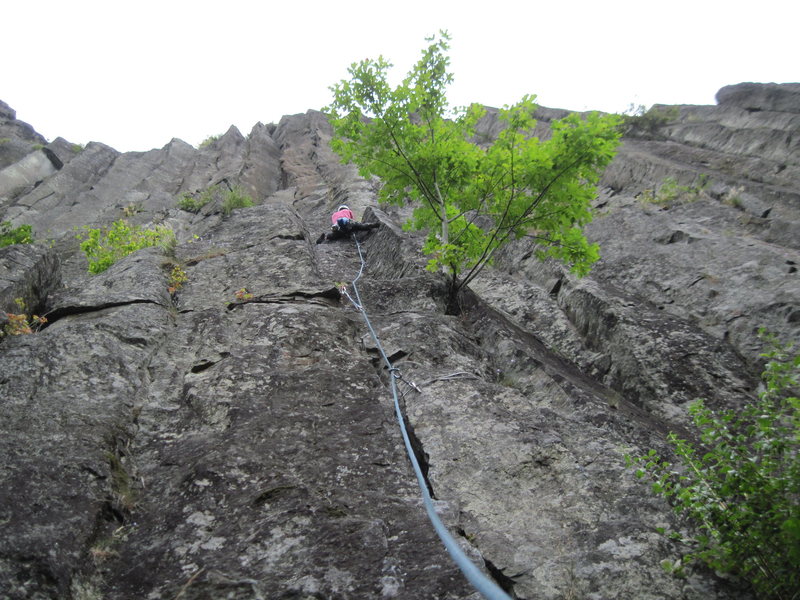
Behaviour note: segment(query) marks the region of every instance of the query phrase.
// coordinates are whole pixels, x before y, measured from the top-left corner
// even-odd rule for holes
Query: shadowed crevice
[[[157,306],[164,307],[161,303],[145,299],[138,299],[122,302],[111,302],[88,306],[65,306],[56,308],[46,314],[48,321],[43,328],[63,318],[70,316],[99,312],[107,309],[139,304],[152,304]]]
[[[341,295],[338,289],[334,287],[325,290],[317,291],[308,291],[300,290],[278,295],[264,295],[245,300],[229,303],[226,310],[233,310],[247,304],[277,304],[300,303],[311,303],[324,305],[338,307]]]

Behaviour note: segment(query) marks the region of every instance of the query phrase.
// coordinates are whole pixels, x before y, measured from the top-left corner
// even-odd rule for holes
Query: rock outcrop
[[[17,314],[16,298],[50,320],[39,332],[0,339],[0,598],[424,598],[477,600],[479,596],[454,565],[428,522],[393,413],[387,373],[361,315],[339,288],[362,268],[354,243],[313,244],[340,202],[381,227],[360,238],[365,259],[360,295],[383,347],[402,375],[403,409],[440,514],[473,560],[515,598],[751,598],[744,584],[697,567],[679,580],[660,567],[679,550],[654,530],[661,525],[686,526],[625,468],[624,455],[665,449],[666,432],[687,428],[686,403],[703,396],[714,407],[742,405],[755,395],[760,365],[758,327],[800,342],[800,197],[800,103],[797,86],[744,84],[720,90],[718,106],[656,107],[667,116],[644,127],[634,122],[617,159],[606,172],[589,236],[600,243],[603,258],[589,277],[577,280],[555,264],[538,262],[526,240],[510,245],[468,292],[462,316],[446,316],[442,280],[425,271],[416,235],[401,231],[405,210],[375,207],[375,185],[339,162],[328,146],[330,131],[323,114],[313,111],[255,127],[246,137],[234,128],[202,150],[177,140],[149,153],[120,153],[98,142],[77,149],[61,139],[49,145],[0,102],[0,137],[9,137],[16,152],[0,155],[0,221],[32,224],[37,245],[0,248],[0,310]],[[136,224],[169,224],[179,241],[171,255],[153,247],[131,254],[100,275],[90,276],[74,228],[103,226],[123,217]],[[216,200],[194,214],[177,208],[179,198],[212,189],[243,189],[256,204],[227,214]],[[170,273],[177,265],[188,277],[180,290],[168,290]],[[478,133],[490,139],[498,127],[490,112]],[[561,111],[541,109],[542,128]],[[51,167],[28,170],[43,154]]]

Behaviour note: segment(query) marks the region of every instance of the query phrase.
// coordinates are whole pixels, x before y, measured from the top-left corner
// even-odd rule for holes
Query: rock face
[[[601,244],[603,258],[589,277],[577,281],[556,264],[537,262],[526,241],[509,246],[468,294],[460,317],[445,316],[442,280],[425,271],[416,236],[399,229],[406,213],[375,207],[375,183],[362,180],[331,153],[326,118],[313,110],[242,134],[234,128],[202,150],[175,139],[159,151],[121,154],[98,142],[77,150],[62,140],[53,143],[51,167],[20,180],[21,162],[33,162],[35,133],[0,103],[0,132],[26,151],[0,165],[0,221],[32,224],[39,244],[0,248],[0,309],[17,314],[16,297],[50,321],[35,334],[0,339],[0,598],[424,598],[476,600],[479,596],[454,565],[427,520],[393,412],[388,376],[363,318],[339,286],[355,278],[362,266],[354,243],[313,244],[340,202],[381,227],[360,239],[365,262],[359,290],[370,321],[399,373],[403,410],[441,516],[479,566],[514,598],[750,598],[746,586],[696,567],[682,580],[666,574],[659,564],[679,551],[654,528],[677,523],[668,505],[631,476],[623,456],[664,448],[666,432],[686,427],[686,403],[702,396],[713,406],[737,406],[754,396],[759,368],[757,328],[765,327],[785,340],[800,340],[799,86],[742,84],[720,90],[718,107],[658,107],[668,115],[654,124],[635,123],[605,177],[589,235]],[[100,275],[89,276],[73,228],[105,225],[124,217],[137,224],[169,224],[179,239],[172,254],[153,247],[131,254]],[[176,208],[179,198],[211,190],[243,189],[256,203],[226,215],[217,198],[194,214]],[[168,291],[175,266],[188,276],[181,289]],[[491,138],[498,125],[489,114],[481,133]],[[559,111],[541,109],[542,129]]]

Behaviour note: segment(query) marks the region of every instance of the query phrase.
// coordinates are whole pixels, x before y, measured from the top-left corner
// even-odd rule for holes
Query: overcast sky
[[[74,0],[0,0],[2,75],[0,97],[49,141],[59,136],[76,143],[103,142],[121,151],[158,149],[176,137],[194,145],[235,125],[246,135],[256,122],[277,123],[282,116],[320,108],[330,101],[329,86],[346,76],[351,62],[382,55],[396,65],[398,79],[407,72],[425,45],[424,37],[444,28],[451,33],[452,105],[480,102],[494,107],[512,103],[527,93],[537,94],[540,105],[575,110],[625,111],[631,104],[713,104],[718,88],[743,81],[800,82],[800,48],[797,42],[800,3],[795,0],[669,0],[575,0],[406,1],[228,0],[139,0],[135,2]]]

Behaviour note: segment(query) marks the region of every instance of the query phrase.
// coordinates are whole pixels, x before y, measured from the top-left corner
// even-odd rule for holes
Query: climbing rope
[[[511,600],[510,596],[478,569],[466,555],[440,519],[436,511],[420,466],[412,447],[400,406],[396,380],[402,380],[399,370],[392,365],[382,347],[365,309],[358,290],[357,283],[363,273],[365,262],[360,244],[353,234],[361,263],[358,274],[351,283],[356,298],[352,298],[343,284],[340,289],[362,315],[383,361],[388,369],[395,410],[407,452],[415,473],[429,519],[453,560],[471,583],[487,600]],[[417,388],[410,382],[411,387]]]

